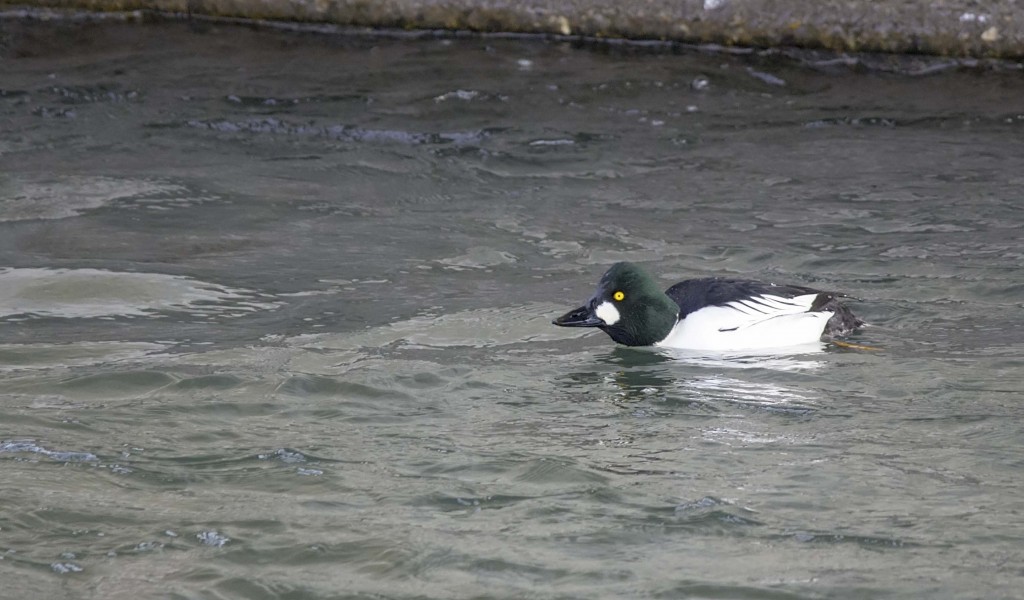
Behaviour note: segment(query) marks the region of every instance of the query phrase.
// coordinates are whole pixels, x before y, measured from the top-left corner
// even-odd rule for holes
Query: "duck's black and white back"
[[[818,342],[824,336],[845,335],[862,324],[838,299],[838,295],[801,286],[768,284],[755,281],[717,278],[704,278],[683,281],[672,286],[664,293],[680,307],[677,322],[667,337],[654,345],[665,347],[707,350],[734,350],[761,349]]]
[[[801,286],[781,285],[745,280],[714,278],[693,279],[678,283],[663,292],[641,268],[631,263],[617,263],[606,272],[589,302],[554,321],[556,325],[574,327],[598,327],[619,343],[632,346],[648,346],[717,351],[740,351],[800,345],[821,341],[822,337],[847,334],[863,323],[839,301],[840,295]]]

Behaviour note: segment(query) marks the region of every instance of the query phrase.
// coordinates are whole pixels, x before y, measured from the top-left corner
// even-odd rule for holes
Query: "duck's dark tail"
[[[832,337],[848,335],[866,324],[864,321],[856,316],[846,305],[841,302],[839,294],[827,293],[820,293],[810,308],[810,312],[821,311],[829,311],[833,313],[824,330],[823,335]]]

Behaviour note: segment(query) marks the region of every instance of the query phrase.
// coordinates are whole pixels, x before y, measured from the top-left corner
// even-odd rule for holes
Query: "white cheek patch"
[[[605,301],[598,306],[595,311],[596,316],[604,321],[608,325],[613,325],[619,321],[620,315],[616,307],[611,302]]]

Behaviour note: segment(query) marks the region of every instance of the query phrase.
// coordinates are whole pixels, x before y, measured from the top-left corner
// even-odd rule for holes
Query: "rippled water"
[[[1012,69],[925,68],[926,76],[893,75],[849,61],[806,61],[705,52],[651,53],[499,39],[393,39],[272,33],[205,25],[49,25],[0,22],[0,576],[4,598],[1013,598],[1024,583],[1022,269],[1024,84]],[[847,292],[872,326],[855,339],[880,351],[818,348],[788,356],[713,356],[616,348],[606,337],[553,328],[549,319],[583,301],[610,262],[641,261],[668,285],[684,277],[721,274],[808,284]]]

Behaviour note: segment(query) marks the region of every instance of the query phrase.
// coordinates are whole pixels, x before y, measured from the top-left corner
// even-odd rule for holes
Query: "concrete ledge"
[[[467,30],[482,32],[542,33],[607,38],[622,38],[765,47],[784,45],[842,51],[917,53],[961,57],[1024,59],[1024,6],[1014,0],[973,1],[969,0],[627,0],[125,0],[0,0],[0,6],[96,11],[123,11],[140,10],[167,13],[184,13],[263,20],[281,20],[372,27]]]

